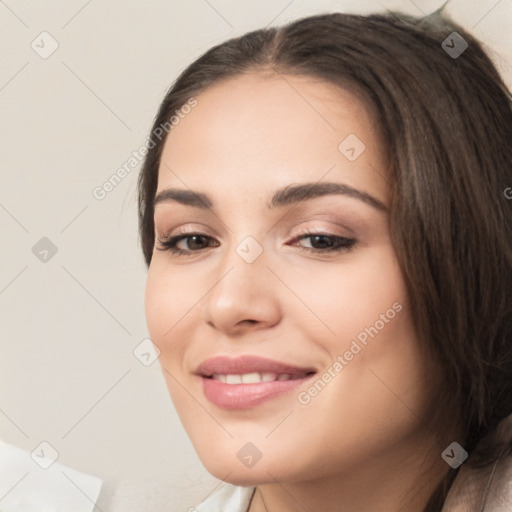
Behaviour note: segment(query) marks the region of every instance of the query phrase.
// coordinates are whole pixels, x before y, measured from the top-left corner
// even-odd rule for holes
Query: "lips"
[[[244,356],[234,357],[219,356],[207,360],[200,364],[195,373],[201,377],[206,398],[219,407],[225,409],[245,409],[253,407],[292,390],[317,372],[313,367],[300,367],[256,356]]]
[[[316,369],[311,367],[302,367],[294,366],[269,359],[256,356],[242,356],[236,357],[218,356],[207,360],[200,364],[196,371],[196,373],[206,377],[209,377],[215,374],[240,374],[259,372],[280,373],[294,375],[303,375],[307,373],[316,372]]]

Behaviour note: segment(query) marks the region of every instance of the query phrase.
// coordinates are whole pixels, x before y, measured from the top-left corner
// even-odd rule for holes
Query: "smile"
[[[201,378],[205,397],[217,407],[228,410],[245,409],[251,408],[283,395],[300,385],[313,376],[317,372],[314,368],[294,366],[281,362],[255,356],[240,356],[235,358],[220,356],[205,361],[196,369],[196,374]]]
[[[267,372],[263,373],[253,372],[254,373],[236,374],[215,374],[210,378],[229,384],[250,384],[263,382],[282,381],[292,380],[304,377],[300,375],[292,375],[284,373],[280,374]]]

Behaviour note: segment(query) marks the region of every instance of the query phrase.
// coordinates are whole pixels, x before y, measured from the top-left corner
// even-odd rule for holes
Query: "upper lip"
[[[234,357],[220,356],[210,358],[202,362],[197,368],[195,373],[204,377],[210,377],[215,374],[239,374],[239,375],[256,372],[261,373],[270,373],[296,375],[304,375],[317,372],[313,367],[300,367],[274,360],[257,356],[247,355]]]

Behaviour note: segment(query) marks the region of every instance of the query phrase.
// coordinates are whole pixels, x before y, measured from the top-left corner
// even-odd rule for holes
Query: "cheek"
[[[184,320],[190,307],[188,297],[190,290],[179,285],[169,272],[165,271],[159,262],[154,259],[148,273],[145,292],[145,308],[146,322],[151,339],[160,351],[159,362],[171,397],[179,413],[186,407],[187,396],[180,393],[180,387],[177,383],[176,378],[180,379],[180,373],[177,369],[177,365],[183,360],[183,355],[185,351],[187,338],[181,330],[182,326],[188,324]]]
[[[404,311],[396,311],[406,307],[408,302],[406,286],[391,246],[384,245],[360,254],[354,254],[354,258],[335,268],[328,265],[319,265],[312,271],[301,273],[300,279],[295,279],[293,286],[295,294],[313,314],[296,316],[303,319],[300,328],[305,329],[310,323],[317,331],[309,330],[309,337],[323,344],[330,354],[334,356],[348,349],[351,341],[359,335],[363,342],[369,335],[365,329],[370,329],[377,323],[378,331],[389,332],[391,324],[398,324],[397,320],[405,316]],[[308,318],[315,320],[312,325]],[[385,317],[382,321],[381,314]]]
[[[427,409],[429,397],[426,372],[427,362],[413,324],[406,285],[393,252],[388,249],[370,253],[355,264],[325,276],[320,273],[315,273],[315,287],[304,287],[302,292],[308,300],[308,306],[317,313],[326,329],[318,330],[318,321],[315,329],[303,322],[301,328],[308,331],[307,337],[322,345],[331,362],[331,376],[327,375],[328,384],[323,388],[320,382],[317,390],[311,389],[312,400],[321,410],[329,410],[344,417],[348,414],[355,421],[353,428],[357,430],[359,422],[372,425],[392,411],[409,413],[400,400],[411,405],[421,413]],[[338,360],[344,368],[333,369],[332,364]],[[347,426],[353,420],[346,420]]]
[[[344,304],[345,311],[339,311],[337,316],[332,315],[334,328],[337,333],[336,342],[330,345],[330,352],[333,359],[341,355],[347,363],[344,371],[344,385],[358,390],[359,397],[363,400],[357,400],[363,409],[381,409],[386,403],[390,406],[396,405],[399,401],[395,395],[399,396],[422,409],[425,403],[426,391],[426,379],[425,375],[426,359],[415,330],[410,309],[408,293],[400,268],[392,251],[381,251],[378,257],[363,263],[361,272],[354,271],[345,282],[347,289],[341,300],[336,305]]]
[[[185,318],[194,298],[190,286],[184,286],[172,273],[166,271],[163,265],[157,261],[153,261],[147,275],[145,294],[145,310],[146,320],[151,339],[160,349],[163,361],[167,360],[167,354],[176,348],[178,341],[181,337],[177,335]]]
[[[316,396],[308,407],[321,411],[330,411],[322,421],[330,438],[337,439],[346,456],[354,446],[360,446],[360,439],[366,439],[366,446],[363,451],[369,456],[372,452],[378,453],[382,446],[392,445],[409,436],[424,424],[432,411],[432,387],[435,383],[434,376],[428,374],[429,365],[414,328],[406,288],[398,266],[392,258],[385,262],[385,271],[377,268],[364,274],[356,274],[347,283],[354,287],[354,293],[337,294],[343,298],[336,305],[344,304],[347,309],[331,317],[336,336],[329,342],[328,351],[333,361],[342,361],[343,369]],[[328,418],[337,418],[341,423],[334,423]]]

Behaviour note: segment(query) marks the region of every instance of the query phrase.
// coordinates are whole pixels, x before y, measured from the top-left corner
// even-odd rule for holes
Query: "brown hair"
[[[410,295],[412,312],[419,335],[441,366],[444,377],[444,396],[439,397],[439,410],[455,420],[464,433],[459,442],[470,454],[477,442],[512,412],[512,205],[503,192],[512,185],[512,110],[510,93],[478,41],[439,12],[422,19],[396,13],[366,16],[335,13],[304,18],[282,27],[255,31],[213,47],[183,71],[164,98],[154,123],[153,130],[164,123],[193,96],[219,81],[248,72],[267,71],[316,77],[361,93],[376,116],[381,136],[387,148],[391,186],[390,223],[392,240]],[[154,243],[153,202],[157,188],[158,170],[165,138],[149,151],[139,178],[139,229],[146,263],[150,265]],[[458,58],[449,54],[441,44],[456,31],[469,46]],[[450,473],[429,503],[427,510],[438,510],[454,475]],[[486,464],[497,454],[493,451],[486,459],[474,460]]]

